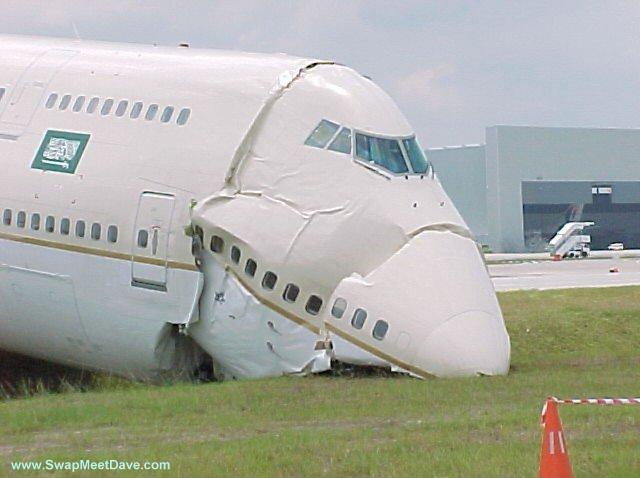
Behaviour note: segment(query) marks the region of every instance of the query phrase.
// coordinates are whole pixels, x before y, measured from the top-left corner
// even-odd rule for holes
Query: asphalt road
[[[549,261],[531,261],[516,263],[488,264],[489,269],[496,291],[535,289],[543,290],[550,289],[590,287],[603,287],[633,285],[640,285],[640,258],[610,258],[608,259],[594,259],[566,260],[557,262]],[[617,268],[618,272],[610,271]]]

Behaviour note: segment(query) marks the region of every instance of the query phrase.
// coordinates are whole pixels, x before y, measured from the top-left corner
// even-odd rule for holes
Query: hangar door
[[[135,223],[132,258],[132,285],[165,291],[167,287],[167,266],[171,226],[175,202],[175,197],[171,194],[155,192],[143,192],[140,197]]]

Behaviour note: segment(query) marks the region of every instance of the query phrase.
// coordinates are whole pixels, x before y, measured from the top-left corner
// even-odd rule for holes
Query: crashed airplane
[[[209,369],[217,379],[251,378],[327,371],[336,363],[382,367],[420,377],[506,374],[509,368],[510,343],[496,296],[476,242],[440,184],[410,126],[390,97],[366,77],[335,63],[288,56],[104,43],[54,39],[2,36],[0,46],[0,348],[68,365],[145,379]]]

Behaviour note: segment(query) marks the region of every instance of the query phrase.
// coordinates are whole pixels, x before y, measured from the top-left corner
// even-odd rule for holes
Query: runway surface
[[[519,263],[493,264],[488,265],[496,291],[502,291],[536,289],[540,290],[569,288],[622,286],[627,285],[640,285],[640,258],[614,258],[612,259],[594,259],[566,260],[558,262],[548,261],[531,261]],[[609,272],[616,268],[619,272]]]

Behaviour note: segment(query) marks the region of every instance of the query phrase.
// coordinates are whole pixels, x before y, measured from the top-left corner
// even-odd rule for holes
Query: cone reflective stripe
[[[569,458],[561,422],[558,414],[557,405],[557,400],[553,398],[548,398],[542,411],[541,419],[544,429],[541,448],[539,474],[540,478],[572,478],[574,477]]]

